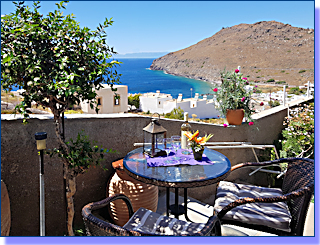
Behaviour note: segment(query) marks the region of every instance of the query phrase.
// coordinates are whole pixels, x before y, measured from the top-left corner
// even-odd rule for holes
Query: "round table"
[[[193,165],[183,164],[171,166],[148,167],[147,160],[142,147],[129,152],[124,159],[123,162],[124,169],[127,174],[133,178],[142,182],[158,186],[166,187],[167,195],[166,194],[167,215],[169,215],[169,188],[175,188],[175,204],[170,208],[177,219],[181,213],[184,213],[187,220],[190,220],[187,216],[187,188],[199,187],[216,183],[224,179],[229,175],[231,167],[229,159],[222,154],[214,150],[205,148],[204,154],[208,157],[213,164],[211,165],[203,165],[199,162],[200,165]],[[184,188],[184,208],[178,207],[178,188]]]

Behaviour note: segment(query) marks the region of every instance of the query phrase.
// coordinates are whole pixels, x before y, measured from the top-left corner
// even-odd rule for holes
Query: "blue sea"
[[[158,71],[150,70],[149,68],[152,63],[154,59],[152,58],[120,58],[117,60],[122,62],[122,64],[116,68],[118,73],[123,74],[120,78],[121,85],[128,85],[128,93],[132,94],[139,93],[155,92],[159,89],[161,93],[171,94],[173,98],[177,98],[180,92],[183,94],[183,98],[190,98],[192,93],[192,97],[194,97],[195,93],[199,93],[201,99],[201,94],[208,94],[212,94],[212,85],[206,82],[201,81],[172,75],[166,74],[162,71]],[[18,87],[14,87],[13,90],[14,91],[18,89]],[[208,98],[213,98],[209,95]]]
[[[120,80],[122,85],[128,85],[128,93],[134,94],[137,93],[155,92],[159,89],[161,93],[171,94],[173,98],[177,98],[179,93],[183,93],[183,98],[191,98],[191,87],[192,89],[192,97],[194,97],[195,93],[204,94],[212,94],[212,85],[209,83],[197,80],[166,74],[162,71],[149,70],[149,68],[152,63],[154,59],[152,58],[121,58],[117,59],[123,63],[117,67],[117,72],[121,74]],[[213,96],[208,96],[209,98]]]

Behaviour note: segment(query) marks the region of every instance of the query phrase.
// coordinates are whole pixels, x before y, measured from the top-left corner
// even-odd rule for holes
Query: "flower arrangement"
[[[309,104],[301,105],[289,110],[289,116],[285,119],[284,124],[285,128],[282,132],[282,139],[279,140],[281,144],[282,148],[280,151],[280,157],[286,158],[289,157],[295,157],[314,158],[314,103]]]
[[[203,137],[198,137],[199,135],[199,131],[197,130],[196,132],[192,134],[191,132],[185,132],[184,134],[188,139],[189,142],[191,142],[190,146],[194,152],[198,152],[204,149],[204,144],[213,136],[212,134],[206,135]]]
[[[243,109],[244,113],[244,116],[249,123],[253,126],[251,115],[254,111],[253,107],[250,102],[251,101],[252,91],[244,89],[248,82],[246,77],[242,77],[242,73],[237,69],[233,73],[225,70],[220,73],[222,82],[219,88],[214,88],[213,91],[216,95],[216,100],[220,107],[222,113],[225,117],[228,109],[234,110],[237,109]]]

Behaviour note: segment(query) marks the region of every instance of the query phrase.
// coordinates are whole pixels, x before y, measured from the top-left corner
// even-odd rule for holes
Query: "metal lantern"
[[[167,130],[163,127],[160,124],[160,114],[156,113],[152,115],[152,116],[156,114],[158,115],[158,118],[152,118],[150,123],[145,127],[143,129],[144,138],[143,145],[143,152],[151,157],[154,157],[166,155],[166,152],[158,147],[160,143],[163,138],[166,138],[166,134]],[[150,148],[145,146],[151,146]]]

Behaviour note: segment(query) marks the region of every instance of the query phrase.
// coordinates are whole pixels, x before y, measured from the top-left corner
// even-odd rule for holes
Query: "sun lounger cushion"
[[[161,215],[144,208],[139,208],[133,215],[129,220],[123,227],[127,229],[159,235],[174,235],[172,236],[181,235],[185,235],[189,234],[190,235],[194,234],[199,231],[200,231],[204,228],[205,224],[199,223],[193,223],[180,220]]]
[[[284,202],[266,203],[256,202],[238,206],[227,212],[223,218],[223,220],[234,220],[250,224],[263,225],[281,230],[290,232],[291,215],[287,204]],[[235,200],[247,197],[255,198],[258,197],[274,197],[283,195],[281,189],[275,188],[258,187],[251,185],[238,184],[226,181],[221,181],[217,189],[217,194],[214,209],[218,212],[224,207]]]

